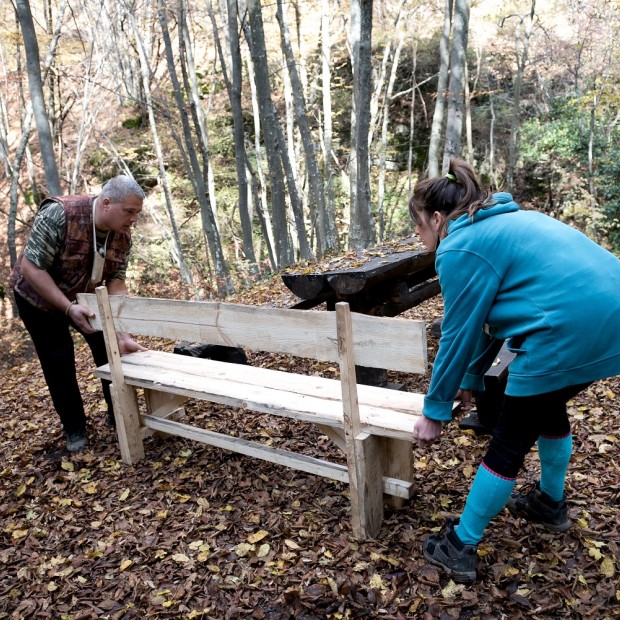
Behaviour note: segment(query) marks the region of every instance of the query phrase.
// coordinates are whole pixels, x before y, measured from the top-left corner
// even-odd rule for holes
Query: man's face
[[[108,198],[104,198],[101,205],[102,211],[102,217],[98,228],[105,230],[112,230],[118,232],[128,232],[138,219],[143,207],[143,200],[136,196],[130,196],[119,202],[113,202]]]

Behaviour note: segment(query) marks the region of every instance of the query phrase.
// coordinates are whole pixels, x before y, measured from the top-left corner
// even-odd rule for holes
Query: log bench
[[[348,302],[337,303],[335,312],[270,308],[219,302],[204,302],[107,295],[106,287],[99,287],[95,294],[79,294],[78,301],[94,312],[93,327],[103,330],[109,362],[95,371],[96,376],[111,381],[118,437],[122,461],[132,465],[144,458],[144,437],[155,431],[183,437],[349,484],[353,535],[360,539],[377,536],[383,520],[383,497],[398,505],[413,495],[412,432],[423,405],[423,395],[355,383],[355,365],[375,366],[399,372],[423,374],[428,370],[425,321],[371,316],[350,312]],[[198,399],[248,411],[291,418],[315,425],[345,453],[347,466],[204,429],[178,419],[186,399]],[[193,342],[202,342],[339,363],[340,379],[333,379],[179,355],[165,351],[151,350],[120,356],[115,332]],[[136,389],[144,391],[141,399]]]

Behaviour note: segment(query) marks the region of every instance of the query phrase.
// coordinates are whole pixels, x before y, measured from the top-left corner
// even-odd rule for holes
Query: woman
[[[552,531],[564,532],[570,527],[564,491],[566,473],[572,449],[572,436],[565,403],[595,380],[620,374],[620,260],[576,230],[539,212],[521,210],[508,193],[489,194],[482,189],[474,169],[464,161],[452,160],[447,176],[418,182],[409,206],[420,239],[430,251],[436,251],[436,265],[445,305],[442,334],[421,419],[415,424],[414,435],[420,445],[429,445],[440,436],[443,423],[451,419],[452,404],[456,397],[467,403],[473,390],[484,390],[483,378],[505,340],[516,356],[511,364],[502,408],[489,447],[477,472],[460,519],[449,522],[440,534],[429,536],[424,542],[425,558],[446,571],[455,581],[466,583],[476,580],[477,546],[488,523],[507,505],[512,514],[522,515]],[[517,474],[527,453],[537,442],[541,468],[540,480],[529,494],[513,494]]]

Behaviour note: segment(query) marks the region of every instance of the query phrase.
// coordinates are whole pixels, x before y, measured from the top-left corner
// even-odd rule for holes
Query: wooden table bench
[[[383,517],[383,494],[403,500],[411,497],[413,489],[412,430],[422,408],[424,395],[356,384],[355,365],[376,366],[394,371],[423,374],[428,370],[425,321],[369,316],[350,312],[348,303],[337,303],[335,312],[254,307],[220,302],[201,302],[108,295],[104,286],[94,294],[79,294],[79,303],[88,306],[96,316],[92,326],[103,330],[110,363],[97,369],[96,376],[110,380],[122,461],[132,465],[144,457],[143,439],[147,432],[161,431],[350,484],[353,535],[361,539],[378,535]],[[283,416],[314,424],[346,453],[347,466],[203,429],[171,418],[189,397],[254,412]],[[331,379],[177,355],[171,352],[150,350],[120,357],[115,335],[117,331],[140,335],[236,347],[339,363],[340,379]],[[140,404],[135,388],[144,389],[144,405]]]

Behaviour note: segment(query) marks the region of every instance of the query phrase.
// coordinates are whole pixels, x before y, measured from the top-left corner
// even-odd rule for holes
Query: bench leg
[[[141,434],[138,404],[135,389],[123,382],[118,385],[114,382],[110,385],[115,414],[116,427],[122,461],[129,465],[135,464],[144,457],[144,448]]]
[[[413,470],[412,447],[411,442],[403,440],[382,437],[378,440],[381,442],[381,456],[384,475],[390,477],[409,482],[413,482]],[[388,506],[393,509],[397,509],[402,508],[406,501],[404,498],[390,495],[385,495],[385,501]]]
[[[347,457],[349,473],[349,483],[351,499],[352,523],[353,536],[361,540],[376,537],[379,533],[383,517],[383,476],[381,460],[381,447],[379,438],[361,431],[353,440],[353,454],[348,453]]]

